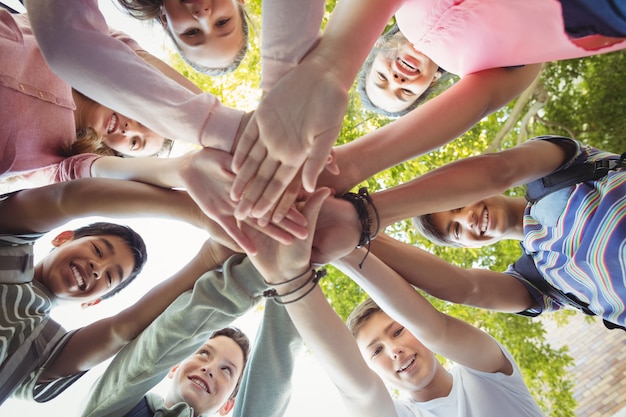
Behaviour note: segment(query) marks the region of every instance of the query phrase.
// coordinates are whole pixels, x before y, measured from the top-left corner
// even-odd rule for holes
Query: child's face
[[[173,379],[172,388],[167,392],[165,404],[171,406],[180,402],[185,402],[192,407],[196,415],[215,412],[226,403],[233,392],[243,371],[244,363],[243,352],[237,343],[227,336],[218,336],[209,340],[168,375]]]
[[[389,112],[398,112],[404,110],[417,100],[427,88],[436,83],[439,76],[438,65],[421,52],[415,50],[409,42],[398,32],[391,41],[381,47],[383,50],[379,52],[373,62],[372,67],[366,79],[366,93],[374,105]]]
[[[161,17],[162,22],[167,25],[172,37],[181,50],[190,61],[208,68],[223,68],[230,65],[245,42],[245,37],[242,27],[243,23],[238,0],[164,0],[164,13]]]
[[[442,235],[447,237],[451,242],[455,242],[464,247],[479,247],[492,244],[507,238],[513,226],[511,215],[515,215],[510,210],[503,196],[494,196],[457,209],[430,214],[435,227]]]
[[[421,343],[406,329],[383,312],[378,312],[371,315],[368,320],[361,328],[356,338],[357,343],[362,354],[369,367],[373,370],[389,385],[402,390],[413,391],[424,389],[432,384],[438,367],[437,361],[434,354]]]
[[[90,300],[111,290],[117,286],[131,274],[135,265],[135,259],[127,243],[118,236],[109,235],[83,237],[75,240],[71,238],[58,242],[53,242],[57,248],[47,255],[37,267],[37,272],[41,282],[60,299],[68,299],[80,301]]]
[[[123,154],[135,157],[151,156],[157,153],[162,147],[164,142],[164,138],[141,124],[97,103],[93,102],[84,106],[84,110],[79,114],[80,120],[78,122],[81,127],[92,127],[101,138],[104,144],[113,149]]]

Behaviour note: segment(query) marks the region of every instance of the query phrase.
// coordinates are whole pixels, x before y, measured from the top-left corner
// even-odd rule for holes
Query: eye
[[[182,35],[188,37],[192,37],[198,35],[200,32],[200,30],[196,28],[192,28],[194,29],[190,29],[184,32]]]
[[[404,94],[408,96],[413,96],[416,94],[410,90],[403,88],[401,89]]]
[[[221,19],[217,21],[215,25],[217,28],[221,28],[226,26],[230,21],[231,19],[229,18],[225,18],[227,19]]]
[[[96,254],[99,258],[101,258],[103,257],[103,253],[102,252],[98,246],[94,244],[93,247]]]
[[[372,352],[371,357],[374,357],[378,355],[382,352],[382,347],[378,346],[380,347],[376,347]]]
[[[140,141],[138,136],[133,136],[135,137],[132,137],[129,144],[130,144],[130,150],[134,151],[139,149],[139,145]]]
[[[393,337],[397,337],[401,335],[403,332],[405,328],[404,327],[400,327],[395,331],[393,333]]]
[[[198,352],[198,355],[204,356],[208,358],[212,355],[210,353],[207,349],[203,349]]]
[[[110,272],[107,272],[106,275],[107,280],[107,284],[108,288],[112,287],[113,282],[112,276]]]
[[[381,72],[377,72],[377,74],[378,78],[382,81],[387,81],[387,77]]]
[[[233,373],[232,369],[231,368],[226,366],[221,368],[227,375],[231,376]]]
[[[455,223],[453,227],[453,235],[455,239],[459,240],[460,238],[461,231],[460,229],[460,225],[459,223]]]

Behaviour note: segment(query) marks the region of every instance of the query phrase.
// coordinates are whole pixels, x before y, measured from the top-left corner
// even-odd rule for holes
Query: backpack
[[[619,157],[610,157],[591,163],[575,164],[565,169],[551,174],[528,183],[526,197],[529,202],[534,203],[547,195],[566,187],[572,186],[585,181],[597,180],[605,176],[610,171],[626,166],[626,152]],[[546,281],[537,269],[531,254],[527,254],[523,246],[523,255],[514,263],[514,268],[531,284],[542,293],[547,295],[556,300],[563,305],[569,305],[588,315],[596,315],[588,308],[588,304],[580,300],[574,295],[570,293],[566,294]],[[606,328],[612,329],[619,328],[626,331],[626,327],[602,319]]]

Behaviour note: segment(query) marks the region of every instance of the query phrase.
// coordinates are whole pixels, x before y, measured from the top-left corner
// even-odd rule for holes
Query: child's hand
[[[288,186],[302,168],[302,184],[306,191],[311,192],[315,189],[317,178],[326,165],[332,147],[339,133],[347,106],[347,92],[338,79],[322,65],[313,59],[302,63],[279,81],[262,100],[235,149],[232,168],[237,175],[231,191],[232,200],[239,202],[236,213],[238,220],[247,217],[253,212],[255,217],[261,217],[274,207]]]
[[[281,244],[249,224],[242,225],[242,229],[251,239],[259,251],[254,255],[249,254],[251,261],[269,283],[279,283],[298,276],[310,268],[311,263],[310,259],[313,236],[312,232],[315,226],[319,212],[323,202],[329,195],[329,189],[320,189],[311,195],[300,207],[308,222],[308,237],[304,239],[298,239],[289,245]]]

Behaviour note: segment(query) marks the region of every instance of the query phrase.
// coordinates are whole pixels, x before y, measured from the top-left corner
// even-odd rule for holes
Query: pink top
[[[50,70],[40,52],[25,15],[12,15],[2,9],[0,13],[0,101],[2,105],[0,129],[0,179],[45,167],[47,182],[62,181],[82,177],[89,177],[91,164],[99,155],[85,154],[67,158],[65,150],[76,139],[74,113],[75,108],[70,86],[59,78]]]
[[[33,29],[38,38],[39,45],[50,66],[59,76],[78,90],[105,106],[141,123],[162,136],[227,151],[231,150],[235,136],[244,112],[223,106],[217,98],[209,93],[195,94],[167,77],[147,63],[120,41],[109,36],[109,29],[96,0],[41,0],[27,8]]]
[[[401,31],[413,44],[416,49],[424,53],[445,70],[461,76],[486,69],[545,62],[583,57],[626,48],[626,41],[611,46],[600,50],[586,50],[576,46],[570,41],[564,31],[560,3],[555,0],[406,0],[396,13],[397,22]]]

